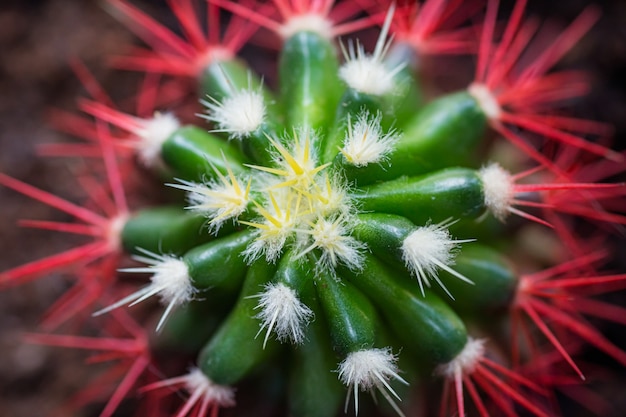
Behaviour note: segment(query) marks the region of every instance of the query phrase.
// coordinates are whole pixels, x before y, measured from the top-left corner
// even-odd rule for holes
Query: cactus
[[[169,1],[183,34],[174,33],[125,0],[108,0],[107,7],[149,46],[114,61],[120,68],[163,75],[163,83],[146,83],[137,97],[154,96],[149,118],[124,112],[100,93],[80,101],[82,143],[58,148],[92,161],[93,176],[82,177],[90,200],[78,205],[0,173],[0,184],[72,216],[71,222],[26,221],[31,226],[87,236],[93,241],[1,273],[0,284],[11,287],[61,269],[74,273],[73,287],[48,313],[43,332],[27,336],[30,342],[94,350],[121,363],[109,377],[123,375],[100,415],[108,417],[139,387],[148,408],[139,415],[214,416],[222,409],[237,406],[237,388],[249,382],[265,401],[293,416],[325,417],[377,408],[384,414],[413,415],[425,409],[445,415],[559,415],[553,400],[561,387],[561,366],[582,385],[585,372],[575,358],[580,346],[591,345],[626,366],[626,354],[585,319],[594,316],[623,323],[622,308],[594,296],[625,284],[626,275],[601,272],[608,253],[583,226],[624,224],[624,184],[614,181],[624,170],[624,155],[606,146],[606,125],[563,115],[563,103],[583,95],[587,84],[579,73],[550,70],[596,21],[599,13],[590,6],[549,45],[532,45],[536,22],[522,20],[526,1],[518,1],[502,30],[497,30],[498,2],[488,0],[484,9],[454,1],[432,0],[386,4],[374,1],[254,1],[208,0],[206,34],[193,0]],[[437,54],[476,54],[475,80],[465,88],[436,96],[422,63]],[[278,46],[277,75],[256,72],[237,54],[252,38]],[[162,186],[155,207],[127,203],[142,171],[149,171]],[[195,356],[195,366],[157,382],[150,376],[165,352],[183,360]],[[85,337],[58,332],[70,320],[80,330],[95,321],[100,334]],[[162,402],[169,389],[184,391],[182,406]],[[375,42],[357,41],[352,32],[372,34],[378,26]],[[128,291],[129,274],[138,274],[145,283]],[[439,393],[440,401],[420,394],[420,388]],[[362,394],[367,391],[385,400],[375,404]],[[468,25],[479,17],[484,19],[478,28]],[[76,64],[86,80],[86,68]]]

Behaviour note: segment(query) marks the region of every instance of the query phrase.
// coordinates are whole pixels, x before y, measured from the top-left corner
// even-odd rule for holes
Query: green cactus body
[[[240,173],[245,169],[242,165],[244,159],[238,149],[232,145],[224,142],[215,136],[195,126],[185,126],[173,133],[163,145],[161,154],[163,159],[176,177],[192,181],[201,181],[216,177],[216,170],[225,175],[229,168],[236,173]]]
[[[473,97],[466,93],[456,93],[422,105],[419,88],[405,65],[386,64],[389,72],[396,68],[388,93],[353,84],[340,69],[333,44],[318,34],[303,30],[286,39],[281,51],[279,77],[280,93],[274,98],[239,60],[208,66],[201,81],[203,93],[215,102],[207,118],[221,127],[216,114],[240,91],[259,92],[263,113],[256,127],[241,133],[208,134],[195,127],[181,127],[162,145],[162,157],[171,170],[181,176],[182,185],[173,185],[189,192],[196,221],[204,215],[208,229],[220,232],[207,243],[187,249],[180,241],[191,232],[172,223],[180,232],[159,235],[160,243],[181,253],[191,287],[208,291],[206,303],[211,302],[211,291],[242,292],[231,312],[199,355],[198,368],[212,382],[224,386],[238,383],[277,350],[275,339],[294,347],[290,408],[300,416],[332,415],[337,406],[339,380],[354,392],[357,408],[359,390],[377,388],[400,414],[393,385],[405,382],[397,372],[395,351],[418,356],[410,361],[425,371],[454,360],[469,342],[465,325],[455,312],[508,304],[515,284],[501,260],[489,248],[463,251],[454,270],[453,261],[458,245],[446,231],[451,221],[473,222],[488,211],[481,173],[467,167],[484,134],[487,120]],[[445,254],[420,257],[420,239],[442,246]],[[148,237],[129,221],[124,240],[135,245]],[[307,397],[313,388],[328,395],[328,407],[315,407]],[[434,291],[425,288],[433,278],[439,284]],[[393,107],[397,106],[404,120],[395,120]],[[136,218],[150,218],[149,212]],[[444,268],[440,278],[435,270]],[[145,243],[154,251],[154,242]]]

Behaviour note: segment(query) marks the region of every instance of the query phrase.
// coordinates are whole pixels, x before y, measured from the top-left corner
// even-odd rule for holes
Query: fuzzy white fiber
[[[492,214],[500,221],[504,221],[510,213],[514,198],[514,182],[511,174],[495,162],[479,170],[479,175],[483,183],[484,196],[485,200],[485,205]]]
[[[458,375],[462,375],[471,374],[484,355],[485,351],[485,340],[469,338],[462,351],[451,361],[438,367],[437,372],[441,375],[449,379],[453,379]]]
[[[206,100],[201,100],[201,102],[208,110],[208,114],[199,116],[216,124],[217,128],[212,131],[227,132],[232,138],[241,139],[247,137],[258,129],[264,122],[266,113],[266,109],[263,96],[260,92],[249,89],[244,89],[234,92],[221,102],[212,99]]]
[[[393,151],[395,143],[398,141],[399,137],[393,130],[384,134],[381,125],[382,115],[379,111],[373,118],[367,111],[363,111],[358,116],[354,125],[348,119],[348,131],[341,152],[349,163],[358,167],[363,167],[373,163],[380,163]]]
[[[393,355],[390,349],[370,349],[362,350],[350,353],[339,365],[338,371],[341,382],[352,389],[355,400],[355,413],[358,414],[358,391],[371,391],[374,387],[380,392],[399,415],[404,417],[404,415],[392,397],[400,401],[399,397],[389,384],[389,380],[393,379],[397,380],[406,385],[409,385],[405,380],[398,375],[398,369],[396,365],[397,357]],[[349,389],[348,394],[348,399],[351,393]],[[346,413],[347,409],[348,401],[346,401]]]
[[[451,224],[445,222],[441,224],[423,226],[418,228],[405,238],[401,248],[404,261],[407,267],[417,278],[423,295],[424,293],[424,287],[430,287],[430,278],[434,279],[446,292],[453,299],[438,275],[438,270],[443,269],[451,274],[468,283],[473,284],[469,279],[449,267],[454,264],[455,253],[459,244],[473,241],[472,239],[468,240],[453,240],[447,228]]]
[[[259,333],[267,329],[264,341],[265,346],[273,330],[276,334],[279,341],[289,340],[291,343],[298,344],[302,343],[304,339],[304,326],[313,318],[313,313],[311,309],[299,300],[294,290],[281,283],[276,284],[272,283],[265,286],[265,291],[258,296],[259,302],[257,307],[260,311],[255,317],[261,320],[262,324]]]
[[[150,168],[157,166],[161,163],[161,151],[163,143],[182,125],[173,113],[162,113],[156,112],[152,118],[142,121],[141,126],[137,131],[133,132],[139,138],[139,142],[137,146],[138,160],[145,166]]]
[[[134,256],[135,260],[151,265],[147,267],[129,268],[124,269],[120,271],[135,273],[152,273],[150,284],[109,306],[94,313],[95,316],[103,314],[127,304],[132,306],[154,296],[159,296],[161,302],[166,308],[157,326],[157,330],[160,330],[169,315],[175,307],[187,303],[192,300],[196,290],[192,283],[187,265],[181,259],[166,255],[161,255],[139,249],[145,256]]]

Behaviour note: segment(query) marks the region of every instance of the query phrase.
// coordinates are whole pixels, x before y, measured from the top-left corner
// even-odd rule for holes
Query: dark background
[[[113,97],[122,97],[136,77],[106,69],[106,57],[124,52],[135,38],[101,9],[98,0],[0,0],[0,171],[54,193],[76,201],[80,195],[72,179],[73,165],[65,160],[36,157],[34,145],[62,140],[61,136],[46,128],[45,113],[50,107],[72,108],[74,99],[82,89],[66,63],[73,57],[80,57],[94,73]],[[0,415],[20,417],[41,416],[54,409],[86,380],[93,368],[82,364],[85,356],[75,351],[48,348],[20,343],[20,332],[34,330],[41,313],[66,288],[62,278],[51,276],[23,286],[0,293]],[[593,76],[593,89],[588,99],[576,104],[576,112],[586,117],[611,123],[616,127],[617,147],[624,148],[626,134],[626,1],[593,1],[603,9],[603,18],[566,59],[563,66],[587,69]],[[10,191],[0,188],[0,271],[69,246],[65,235],[16,228],[15,222],[17,218],[64,219],[62,215],[40,204],[34,204]],[[580,0],[542,1],[530,1],[527,13],[552,19],[564,25],[574,19],[589,2]],[[626,410],[624,371],[609,382],[598,386],[605,397],[615,402],[617,410]],[[164,22],[174,23],[163,1],[136,1],[132,3]],[[614,342],[625,347],[624,328],[606,325],[605,330]],[[615,363],[591,351],[588,357],[615,368]],[[573,406],[564,409],[566,416],[587,415]],[[97,415],[97,406],[81,415]],[[617,260],[614,267],[625,269],[623,261]],[[502,13],[511,6],[511,2],[503,2]]]

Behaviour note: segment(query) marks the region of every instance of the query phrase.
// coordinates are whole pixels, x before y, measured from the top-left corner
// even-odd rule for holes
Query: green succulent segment
[[[320,133],[325,133],[333,122],[336,108],[344,88],[338,76],[338,62],[335,49],[329,40],[313,32],[303,31],[295,34],[285,41],[281,53],[279,65],[280,88],[286,126],[320,129]]]
[[[346,389],[383,388],[393,379],[401,381],[396,364],[413,363],[418,373],[457,358],[468,342],[467,329],[457,314],[469,317],[508,307],[515,294],[517,277],[505,259],[495,250],[475,244],[456,250],[461,241],[451,239],[449,227],[469,239],[478,230],[487,242],[493,241],[495,227],[474,222],[486,212],[485,186],[471,156],[485,134],[486,118],[475,99],[467,93],[454,93],[424,105],[421,87],[411,65],[400,66],[412,54],[398,46],[385,60],[394,73],[395,88],[377,96],[348,87],[340,80],[336,50],[331,41],[313,32],[300,31],[286,39],[279,58],[279,93],[275,98],[242,62],[233,59],[209,65],[202,74],[201,89],[216,107],[208,106],[208,118],[221,133],[213,134],[192,126],[180,127],[162,146],[162,158],[193,198],[198,197],[197,209],[206,208],[206,217],[176,207],[142,211],[127,222],[122,233],[125,247],[131,251],[136,247],[179,255],[193,288],[218,290],[174,316],[168,334],[183,337],[206,320],[206,327],[189,337],[189,349],[197,348],[200,338],[209,338],[198,358],[199,369],[218,385],[235,385],[282,347],[289,348],[289,410],[294,416],[321,417],[336,415]],[[264,98],[263,120],[253,130],[235,133],[220,124],[215,115],[241,92],[252,92]],[[366,363],[372,356],[385,363],[381,366]],[[220,231],[215,236],[204,230],[208,225]],[[430,278],[444,285],[430,289]]]
[[[395,214],[405,217],[416,224],[422,225],[430,222],[437,223],[450,219],[475,219],[486,211],[483,184],[477,172],[473,170],[460,168],[451,168],[417,177],[405,177],[364,188],[364,193],[356,195],[364,212],[377,212]]]
[[[402,253],[401,248],[404,241],[413,231],[417,229],[417,226],[405,217],[390,214],[376,213],[363,213],[358,215],[358,222],[354,230],[354,236],[358,239],[366,243],[370,251],[383,259],[396,263],[402,261]]]
[[[253,233],[249,231],[241,231],[197,247],[186,253],[183,257],[183,261],[187,265],[189,277],[196,288],[211,288],[216,287],[228,290],[234,290],[238,289],[246,273],[248,266],[244,258],[241,254],[253,239]]]
[[[398,143],[397,152],[391,157],[392,165],[396,165],[396,169],[409,166],[421,165],[424,170],[432,171],[443,167],[469,163],[468,159],[484,136],[487,120],[477,101],[466,92],[458,92],[438,99],[426,105],[404,129],[404,138]],[[403,161],[399,158],[408,158]]]
[[[275,266],[259,261],[251,265],[245,278],[244,284],[238,300],[230,314],[201,352],[198,359],[198,366],[209,379],[220,385],[233,385],[249,374],[256,367],[267,360],[275,349],[274,344],[270,341],[264,349],[262,338],[256,338],[259,331],[259,322],[255,318],[257,302],[255,297],[272,278],[276,270]]]
[[[423,107],[414,118],[402,128],[403,134],[389,158],[389,163],[384,165],[373,164],[349,173],[359,184],[370,184],[377,181],[394,179],[404,175],[413,176],[456,165],[474,165],[471,156],[484,136],[487,119],[475,99],[465,92],[459,92],[436,100]]]
[[[223,175],[226,175],[229,168],[235,175],[244,172],[243,164],[245,160],[240,151],[231,143],[211,134],[200,128],[193,126],[185,126],[180,128],[175,132],[163,143],[161,151],[163,159],[173,172],[175,177],[190,181],[203,181],[216,178],[215,168]]]
[[[462,252],[457,256],[454,267],[456,271],[462,274],[472,281],[475,285],[468,285],[456,279],[445,279],[452,276],[443,270],[440,275],[445,280],[447,288],[455,297],[455,302],[450,304],[453,309],[460,313],[476,314],[487,313],[507,308],[511,304],[518,286],[518,277],[508,260],[495,250],[475,243],[464,248]]]
[[[331,349],[331,343],[328,335],[328,331],[320,316],[307,327],[304,343],[294,348],[290,377],[289,392],[289,407],[292,415],[304,417],[320,417],[335,416],[344,399],[345,395],[345,389],[337,378],[336,372],[332,372],[337,366],[337,357]]]
[[[453,310],[434,293],[427,291],[426,296],[422,296],[417,286],[408,275],[390,270],[383,264],[370,255],[366,255],[366,260],[362,273],[346,273],[352,283],[377,304],[389,323],[403,343],[413,351],[424,355],[436,364],[448,362],[457,356],[467,342],[467,332],[463,323]]]
[[[372,348],[376,341],[376,313],[370,301],[353,285],[348,282],[340,282],[333,276],[325,271],[319,274],[319,280],[316,287],[325,316],[329,324],[331,337],[334,346],[341,356],[364,349]]]
[[[138,248],[155,253],[161,253],[179,255],[184,253],[198,245],[213,239],[205,228],[206,218],[200,215],[175,207],[157,207],[142,210],[136,213],[125,222],[121,235],[122,244],[126,251],[136,253]]]
[[[182,350],[187,353],[193,354],[198,352],[206,343],[206,342],[222,323],[228,311],[226,307],[231,306],[236,297],[221,297],[217,300],[212,298],[209,302],[199,301],[195,301],[173,312],[169,318],[160,334],[158,344],[168,350]]]
[[[336,372],[332,372],[337,366],[337,355],[333,352],[327,324],[319,305],[316,292],[312,291],[311,293],[304,293],[302,299],[311,309],[315,315],[304,331],[304,342],[294,347],[289,376],[289,408],[292,415],[306,417],[323,417],[336,415],[339,408],[345,396],[345,389],[338,380]],[[311,286],[313,281],[308,277]]]
[[[314,289],[313,282],[311,278],[311,272],[315,269],[309,257],[298,258],[298,251],[290,251],[282,257],[277,271],[273,280],[274,283],[281,284],[294,291],[297,297],[301,300],[309,300],[313,298]]]
[[[469,238],[473,238],[480,242],[487,243],[495,243],[505,235],[506,231],[506,224],[492,216],[480,216],[479,218],[469,221],[461,221],[451,225],[449,229],[452,234],[458,237]]]
[[[327,326],[320,308],[314,286],[314,281],[311,276],[314,266],[311,258],[307,256],[297,259],[296,251],[290,251],[283,257],[273,280],[277,284],[282,284],[295,291],[299,299],[312,310],[314,316],[304,329],[303,342],[294,346],[289,375],[289,408],[292,415],[306,417],[323,417],[335,415],[345,395],[344,389],[337,379],[336,373],[331,371],[336,368],[336,356],[332,349]]]
[[[247,137],[242,138],[239,142],[241,152],[257,164],[260,164],[266,166],[270,166],[273,164],[272,151],[271,152],[272,146],[270,141],[270,137],[275,137],[279,128],[276,124],[266,121],[255,131],[253,132]]]

